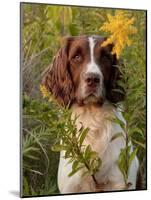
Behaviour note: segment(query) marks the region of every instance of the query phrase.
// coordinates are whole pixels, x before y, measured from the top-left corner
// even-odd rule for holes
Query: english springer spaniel
[[[44,78],[42,83],[52,94],[59,103],[64,106],[69,105],[73,116],[78,116],[76,123],[78,129],[80,129],[82,125],[89,128],[89,131],[84,142],[86,145],[90,144],[93,150],[97,152],[102,161],[101,167],[95,175],[97,182],[102,186],[99,191],[103,191],[124,190],[126,188],[123,176],[116,163],[118,159],[121,149],[125,147],[125,141],[123,137],[119,137],[112,141],[111,140],[116,133],[123,132],[122,128],[117,124],[108,119],[114,115],[125,123],[124,119],[119,109],[114,105],[118,102],[123,100],[124,95],[116,90],[118,87],[117,82],[121,76],[120,72],[117,66],[118,62],[116,55],[111,53],[112,51],[113,45],[108,45],[105,47],[100,46],[104,42],[105,38],[98,36],[78,36],[76,37],[68,37],[66,40],[66,44],[60,49],[55,57],[51,66],[45,73]],[[58,183],[59,189],[62,194],[69,193],[96,192],[98,189],[94,183],[91,176],[82,176],[82,171],[77,172],[76,174],[70,177],[68,175],[72,168],[72,166],[64,156],[64,151],[62,151],[60,155],[60,159],[58,173]],[[135,189],[136,187],[137,174],[139,165],[137,157],[136,156],[131,165],[129,172],[128,180],[131,184],[130,189]]]

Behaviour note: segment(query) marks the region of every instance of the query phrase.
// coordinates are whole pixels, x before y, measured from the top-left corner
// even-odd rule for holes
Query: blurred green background
[[[22,62],[21,66],[22,74],[22,95],[23,99],[22,134],[22,178],[23,182],[22,187],[22,195],[26,196],[49,195],[59,193],[57,185],[57,173],[59,158],[59,154],[51,151],[51,145],[58,141],[56,123],[59,119],[59,113],[57,113],[55,105],[43,99],[40,93],[39,87],[44,69],[48,67],[56,53],[62,44],[62,37],[70,35],[74,36],[79,35],[107,35],[99,30],[102,24],[107,21],[107,13],[114,14],[116,9],[109,9],[80,7],[60,6],[37,4],[21,3],[21,45]],[[146,12],[144,11],[126,10],[130,18],[131,17],[135,17],[135,25],[138,31],[134,36],[131,36],[134,42],[130,47],[126,47],[121,56],[126,66],[126,75],[128,78],[128,95],[130,96],[129,103],[130,110],[134,113],[128,111],[129,116],[133,114],[133,121],[132,126],[140,128],[136,132],[133,142],[135,146],[139,147],[138,155],[140,162],[140,167],[143,178],[143,184],[142,189],[146,188]]]

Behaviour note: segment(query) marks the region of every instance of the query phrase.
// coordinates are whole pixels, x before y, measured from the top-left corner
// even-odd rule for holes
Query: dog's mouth
[[[94,102],[98,101],[98,100],[95,94],[91,93],[83,100],[85,101]]]
[[[100,104],[98,105],[103,105],[104,101],[104,98],[102,97],[96,97],[98,96],[94,93],[92,93],[88,94],[85,98],[79,100],[78,103],[80,106],[90,104],[98,104],[96,105]]]
[[[97,105],[103,105],[104,101],[105,101],[105,97],[104,92],[102,92],[100,88],[96,87],[83,87],[85,88],[79,87],[76,93],[75,101],[77,102],[79,106],[88,105],[86,104],[92,105],[90,104]]]
[[[87,96],[93,95],[96,96],[95,93],[97,92],[97,88],[95,87],[90,87],[92,88],[87,88],[86,91]]]

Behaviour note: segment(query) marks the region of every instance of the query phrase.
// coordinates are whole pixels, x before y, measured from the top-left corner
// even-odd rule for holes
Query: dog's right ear
[[[46,88],[54,97],[60,104],[66,106],[66,105],[70,105],[74,99],[75,95],[74,90],[74,86],[71,75],[69,72],[68,67],[69,69],[67,56],[68,52],[68,40],[65,45],[59,50],[55,57],[51,66],[44,72],[44,76],[42,80],[42,85],[46,87]]]
[[[107,94],[107,99],[113,103],[117,103],[123,101],[124,101],[126,94],[126,93],[125,89],[120,86],[118,82],[118,81],[122,81],[123,80],[123,76],[121,72],[120,71],[120,67],[124,67],[124,65],[121,60],[117,60],[115,53],[113,56],[112,70],[109,83],[109,92]]]
[[[126,94],[126,92],[124,88],[123,88],[119,85],[119,81],[126,81],[124,80],[123,79],[123,75],[120,70],[121,67],[125,68],[124,64],[121,59],[117,59],[117,55],[114,53],[113,55],[112,51],[114,47],[115,44],[113,43],[111,44],[109,44],[105,47],[108,49],[112,56],[112,62],[111,73],[110,78],[107,84],[107,91],[108,91],[106,95],[107,99],[111,102],[115,104],[119,102],[124,101]],[[106,40],[107,40],[107,38],[103,39]]]

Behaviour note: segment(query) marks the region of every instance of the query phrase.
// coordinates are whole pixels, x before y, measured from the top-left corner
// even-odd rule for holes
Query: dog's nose
[[[89,73],[85,74],[85,80],[88,86],[97,86],[100,82],[100,75],[95,73]]]

